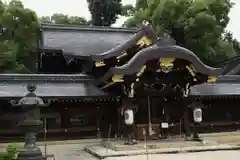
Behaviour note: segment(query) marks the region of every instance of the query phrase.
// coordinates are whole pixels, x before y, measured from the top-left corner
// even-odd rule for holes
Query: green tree
[[[51,21],[51,17],[49,16],[43,16],[39,18],[40,22],[43,23],[54,23]]]
[[[228,0],[210,0],[212,1],[204,0],[137,0],[136,7],[135,6],[133,17],[128,19],[125,23],[125,26],[130,27],[136,26],[146,21],[150,22],[154,27],[159,35],[163,35],[164,32],[166,32],[173,37],[178,45],[183,46],[191,50],[197,54],[204,62],[210,64],[220,60],[225,59],[236,54],[235,48],[233,47],[233,43],[225,40],[222,36],[229,21],[228,14],[233,4]]]
[[[55,13],[55,15],[54,13],[51,17],[49,16],[44,16],[40,18],[40,21],[43,23],[47,23],[62,24],[76,24],[74,25],[83,24],[88,24],[87,20],[85,18],[76,16],[70,16],[62,14]]]
[[[23,4],[18,0],[13,0],[8,4],[3,4],[1,1],[0,12],[0,23],[2,28],[6,28],[6,33],[1,36],[0,46],[1,58],[0,64],[1,66],[1,72],[13,72],[17,71],[21,72],[30,70],[31,71],[35,71],[36,61],[36,52],[37,38],[40,24],[36,15],[32,10],[24,8]]]
[[[85,18],[76,16],[70,16],[68,19],[68,23],[71,24],[87,24],[87,20]]]
[[[122,5],[121,0],[87,0],[90,13],[91,13],[92,19],[91,17],[91,22],[93,25],[100,26],[110,26],[110,25],[115,23],[118,17],[122,12]]]
[[[232,43],[233,47],[237,54],[240,54],[240,44],[236,38],[233,38],[233,35],[230,31],[226,31],[223,36],[224,40],[229,42]]]
[[[121,10],[121,15],[126,16],[132,16],[134,13],[134,7],[133,6],[128,4],[129,5],[122,6],[122,10],[121,8],[122,12]]]
[[[51,21],[56,24],[68,24],[68,15],[60,14],[56,14],[58,13],[54,14],[51,16]]]

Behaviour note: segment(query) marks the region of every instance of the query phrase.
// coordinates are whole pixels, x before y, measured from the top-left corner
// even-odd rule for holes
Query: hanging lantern
[[[169,127],[168,123],[166,122],[162,122],[161,124],[161,128],[166,129],[170,128]]]
[[[134,117],[133,110],[131,109],[126,109],[124,113],[125,124],[128,125],[132,125],[134,121]]]
[[[202,122],[202,109],[200,108],[194,108],[193,113],[193,117],[195,122],[199,123]]]

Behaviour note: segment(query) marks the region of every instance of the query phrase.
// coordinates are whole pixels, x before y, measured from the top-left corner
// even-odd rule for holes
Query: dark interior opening
[[[73,59],[69,61],[66,60],[62,52],[58,51],[54,51],[48,50],[44,52],[46,53],[42,53],[40,57],[40,66],[39,71],[40,73],[49,74],[71,74],[82,73],[82,61],[77,59]]]
[[[75,60],[71,60],[68,64],[67,71],[69,73],[74,73],[72,74],[77,73],[81,73],[82,71],[82,64],[80,60],[76,59],[73,59]]]
[[[67,64],[65,59],[62,53],[60,52],[52,52],[48,51],[46,52],[41,54],[40,65],[39,71],[40,73],[49,74],[55,74],[66,73],[67,71]]]

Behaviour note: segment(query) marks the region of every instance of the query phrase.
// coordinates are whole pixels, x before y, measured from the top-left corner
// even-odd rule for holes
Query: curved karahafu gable
[[[144,65],[149,61],[155,59],[159,59],[161,69],[168,68],[168,64],[173,65],[174,61],[178,59],[184,60],[190,63],[191,65],[186,66],[187,70],[194,76],[195,73],[200,73],[198,74],[209,76],[209,78],[215,77],[214,78],[209,80],[210,81],[214,81],[216,76],[220,76],[223,71],[224,70],[221,68],[213,68],[204,64],[194,53],[187,49],[179,46],[173,45],[169,45],[163,46],[155,45],[144,49],[139,52],[130,60],[125,65],[118,67],[114,67],[109,70],[100,80],[102,82],[107,80],[113,76],[112,80],[113,79],[118,76],[118,78],[122,77],[125,75],[132,75],[140,72],[144,72],[140,70],[144,70]]]
[[[144,26],[140,29],[139,29],[135,35],[134,35],[128,40],[124,43],[108,51],[101,54],[91,56],[91,59],[96,62],[95,65],[96,67],[100,67],[105,65],[107,59],[114,59],[117,61],[118,61],[122,58],[124,58],[128,56],[134,56],[129,54],[134,54],[132,53],[127,53],[130,52],[135,52],[133,51],[127,51],[132,48],[135,50],[136,50],[135,53],[141,49],[149,46],[155,43],[157,43],[156,42],[158,38],[156,34],[151,25],[147,25],[149,26]]]

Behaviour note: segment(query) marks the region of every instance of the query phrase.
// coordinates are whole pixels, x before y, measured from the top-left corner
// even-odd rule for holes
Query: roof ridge
[[[50,29],[57,30],[64,30],[81,31],[97,31],[114,32],[137,32],[138,28],[127,28],[121,27],[115,28],[117,27],[98,26],[82,25],[74,25],[58,24],[48,24],[42,23],[41,26],[42,29],[47,29],[52,30]]]
[[[64,82],[85,82],[93,80],[91,77],[84,74],[0,74],[0,82],[9,83],[18,82],[22,82],[29,83],[27,82],[37,83],[42,82],[47,83],[51,83],[51,82],[55,83]]]

